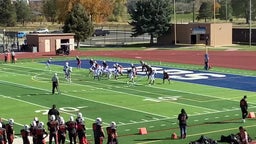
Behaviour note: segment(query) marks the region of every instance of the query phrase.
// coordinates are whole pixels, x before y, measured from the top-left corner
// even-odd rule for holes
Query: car
[[[98,29],[94,29],[96,30],[94,31],[93,36],[105,36],[109,34],[110,34],[109,30]]]
[[[26,37],[26,32],[18,32],[17,35],[18,38],[22,38]]]
[[[63,55],[61,54],[65,55],[69,55],[70,53],[69,46],[65,45],[60,45],[62,46],[58,49],[56,49],[56,55]]]
[[[49,30],[46,28],[40,28],[35,31],[33,32],[36,33],[49,33]]]

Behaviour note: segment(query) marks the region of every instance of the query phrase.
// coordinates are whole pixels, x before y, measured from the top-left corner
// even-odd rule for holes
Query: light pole
[[[195,16],[195,0],[193,2],[193,22],[194,24]]]
[[[3,53],[5,50],[5,29],[3,29]]]
[[[176,46],[177,42],[176,44],[177,38],[176,31],[177,33],[176,26],[176,22],[177,24],[176,17],[176,2],[177,1],[173,0],[173,5],[174,19],[174,40],[175,42],[174,43]]]
[[[251,15],[252,11],[251,13],[252,8],[251,4],[252,6],[251,0],[250,0],[249,5],[249,11],[250,9],[249,14],[249,46],[251,49],[251,36],[252,32],[251,27]]]

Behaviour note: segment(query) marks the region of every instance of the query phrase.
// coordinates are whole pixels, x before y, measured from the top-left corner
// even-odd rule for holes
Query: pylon
[[[255,113],[253,112],[249,112],[248,118],[255,118]]]
[[[139,128],[139,133],[140,135],[144,135],[147,134],[147,130],[144,126],[144,128]]]

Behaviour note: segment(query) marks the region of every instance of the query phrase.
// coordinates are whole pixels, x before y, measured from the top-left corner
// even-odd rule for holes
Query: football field
[[[248,98],[249,108],[250,113],[256,111],[256,80],[255,73],[233,70],[220,71],[216,70],[207,72],[201,69],[192,70],[193,66],[189,69],[183,68],[172,68],[172,64],[167,63],[158,65],[152,62],[152,66],[158,71],[155,85],[149,85],[145,74],[141,72],[135,79],[135,84],[127,83],[128,79],[126,73],[118,79],[103,77],[99,80],[93,78],[88,69],[88,60],[82,57],[82,69],[76,69],[76,62],[72,60],[55,59],[51,65],[49,70],[43,62],[47,60],[37,61],[22,61],[15,64],[1,64],[0,69],[0,92],[1,102],[0,117],[3,118],[5,123],[9,118],[13,118],[15,122],[14,129],[17,135],[22,128],[24,124],[30,124],[34,117],[38,117],[40,121],[47,122],[47,113],[53,104],[57,105],[62,117],[68,122],[70,116],[76,117],[77,113],[81,112],[85,118],[87,139],[93,144],[93,139],[92,124],[97,117],[102,117],[104,130],[112,120],[117,123],[118,141],[122,144],[187,144],[191,141],[198,140],[201,134],[219,141],[221,135],[228,135],[232,133],[238,133],[238,126],[244,126],[252,137],[253,139],[256,135],[255,127],[256,127],[255,119],[247,119],[245,123],[241,123],[241,111],[239,105],[240,99],[246,94]],[[171,133],[179,134],[179,130],[177,117],[183,107],[188,114],[188,134],[186,139],[182,140],[171,140]],[[52,85],[51,78],[57,72],[60,79],[60,88],[61,94],[51,94]],[[72,77],[72,82],[70,83],[64,78],[63,65],[67,60],[73,68]],[[126,71],[130,63],[134,63],[139,68],[139,64],[134,61],[123,60],[120,62],[105,58],[112,65],[117,62],[121,63]],[[170,85],[166,80],[165,84],[162,83],[161,74],[163,69],[167,69],[170,74],[172,79]],[[148,134],[140,135],[139,128],[146,128]],[[21,135],[18,135],[14,141],[18,140]]]

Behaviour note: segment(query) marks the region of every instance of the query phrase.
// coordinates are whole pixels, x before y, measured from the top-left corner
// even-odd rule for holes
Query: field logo
[[[181,80],[196,80],[209,79],[210,77],[215,78],[225,78],[226,76],[227,75],[213,73],[207,72],[197,72],[190,70],[171,69],[166,69],[158,67],[152,67],[153,70],[156,70],[156,77],[162,77],[163,71],[164,70],[169,74],[172,79]],[[146,72],[142,72],[141,67],[136,67],[139,75],[146,75]],[[128,69],[131,69],[129,68],[123,68],[124,72],[127,72]]]
[[[73,107],[60,107],[59,110],[63,112],[70,113],[77,112],[81,110],[79,109],[85,108],[88,106],[83,106],[81,107],[75,107],[77,108]],[[38,113],[42,113],[43,115],[47,115],[49,110],[44,109],[42,110],[37,110],[34,112]]]

